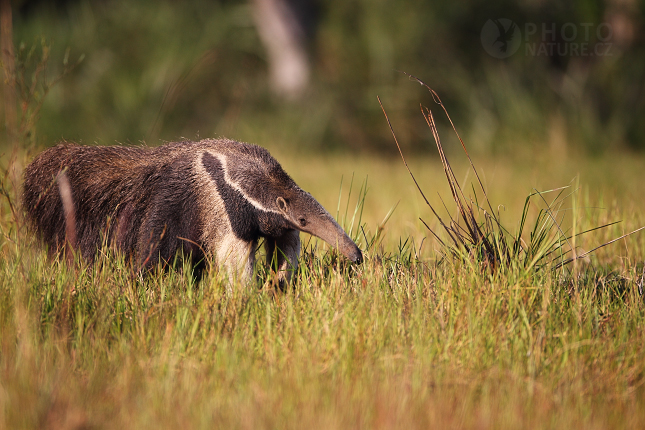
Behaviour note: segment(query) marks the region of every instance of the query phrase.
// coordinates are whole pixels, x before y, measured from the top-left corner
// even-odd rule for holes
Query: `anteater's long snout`
[[[349,260],[356,264],[361,264],[363,261],[363,256],[362,252],[358,246],[348,237],[347,238],[348,242],[343,248],[339,249]]]
[[[335,248],[352,262],[358,264],[363,263],[363,255],[361,250],[345,232],[339,224],[334,220],[332,216],[321,208],[324,212],[318,217],[301,230],[320,238]]]
[[[337,248],[340,253],[341,253],[353,263],[360,264],[363,262],[363,255],[361,250],[336,222],[332,219],[336,228],[336,234],[332,238],[326,239],[325,237],[319,236],[329,244]]]

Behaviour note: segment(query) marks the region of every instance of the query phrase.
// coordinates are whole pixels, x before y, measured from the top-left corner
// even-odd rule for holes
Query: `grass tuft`
[[[472,185],[472,194],[466,195],[455,175],[443,148],[432,111],[421,105],[421,112],[433,135],[456,210],[456,215],[449,215],[448,220],[443,219],[427,198],[406,161],[393,128],[379,97],[377,97],[401,157],[418,190],[448,237],[445,241],[422,219],[420,220],[441,245],[443,254],[473,264],[477,270],[506,273],[518,270],[525,274],[545,269],[556,270],[586,257],[594,251],[640,231],[643,227],[604,243],[586,252],[579,252],[575,245],[575,238],[586,233],[611,226],[619,222],[612,222],[580,232],[576,232],[575,201],[573,211],[563,208],[564,203],[578,191],[569,186],[543,191],[534,190],[526,197],[518,228],[514,233],[502,225],[498,208],[494,209],[478,172],[447,110],[437,93],[420,79],[406,73],[411,78],[423,86],[431,93],[433,100],[444,112],[465,153],[483,198],[480,204],[476,189]],[[572,229],[564,230],[562,226],[567,212],[574,212]],[[530,209],[538,209],[532,225],[528,221]],[[551,201],[546,199],[553,194]]]

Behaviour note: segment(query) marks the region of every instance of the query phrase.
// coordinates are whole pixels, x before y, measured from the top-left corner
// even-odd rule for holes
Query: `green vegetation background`
[[[311,87],[301,102],[287,104],[272,96],[268,86],[266,54],[253,25],[249,1],[90,1],[80,0],[64,2],[14,2],[14,40],[27,51],[44,37],[52,49],[47,73],[52,77],[61,72],[66,55],[72,64],[82,55],[85,59],[49,93],[40,115],[38,143],[45,146],[63,138],[87,143],[140,142],[151,144],[182,138],[223,136],[254,142],[272,148],[316,150],[393,151],[393,145],[375,96],[381,96],[404,144],[420,151],[433,150],[425,124],[418,113],[419,91],[399,70],[416,75],[438,91],[473,151],[484,153],[534,153],[547,147],[558,153],[603,153],[620,149],[645,150],[645,126],[640,119],[645,115],[645,49],[643,3],[634,1],[491,1],[430,2],[426,1],[336,0],[316,2],[318,25],[308,45],[313,66]],[[487,19],[506,18],[518,23],[522,39],[519,51],[501,61],[488,55],[481,45],[480,32]],[[551,41],[550,27],[555,26],[555,41],[565,48],[570,43],[601,43],[596,29],[607,23],[601,37],[610,36],[608,56],[533,55],[529,49]],[[571,42],[562,39],[570,36],[572,23],[578,36]],[[527,35],[526,24],[538,26],[536,34]]]

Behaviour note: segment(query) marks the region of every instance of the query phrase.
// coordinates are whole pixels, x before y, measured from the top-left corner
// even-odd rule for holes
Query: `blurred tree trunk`
[[[267,51],[271,84],[273,91],[278,95],[288,100],[295,100],[300,98],[309,84],[310,66],[306,45],[305,28],[289,1],[285,0],[252,0],[253,14],[259,36]]]

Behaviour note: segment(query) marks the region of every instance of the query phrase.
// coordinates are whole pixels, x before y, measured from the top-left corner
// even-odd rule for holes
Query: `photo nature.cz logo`
[[[519,48],[521,44],[521,34],[519,28],[513,21],[503,18],[493,20],[489,19],[482,28],[481,33],[481,41],[483,46],[487,53],[493,57],[500,59],[506,58],[514,54]]]
[[[525,23],[522,32],[516,23],[509,19],[501,18],[497,19],[488,19],[483,25],[480,35],[482,46],[489,55],[495,58],[504,59],[509,57],[517,52],[524,42],[524,56],[555,56],[588,57],[613,56],[611,38],[612,40],[613,28],[607,23],[575,23],[569,22],[558,26],[554,23]]]

